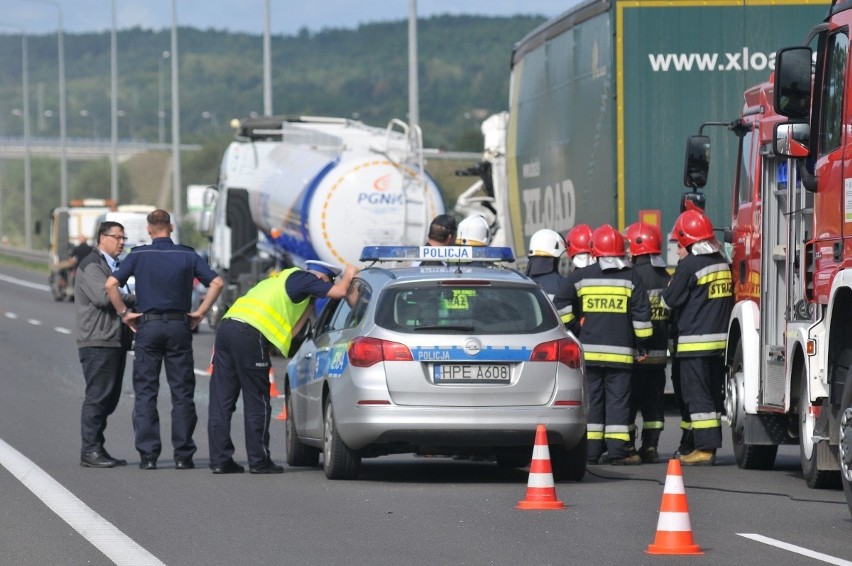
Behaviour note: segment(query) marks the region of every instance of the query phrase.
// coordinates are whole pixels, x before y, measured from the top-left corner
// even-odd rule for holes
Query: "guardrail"
[[[49,252],[40,250],[28,250],[15,248],[4,246],[0,246],[0,256],[13,258],[33,263],[39,263],[47,265],[49,257]]]

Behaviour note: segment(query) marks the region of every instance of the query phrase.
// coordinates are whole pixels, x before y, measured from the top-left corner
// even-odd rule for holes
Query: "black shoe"
[[[175,460],[175,468],[178,470],[183,470],[194,469],[195,467],[193,460],[190,458],[180,458]]]
[[[81,467],[100,468],[110,468],[118,465],[116,460],[110,457],[103,452],[95,451],[81,454],[80,463]]]
[[[251,467],[249,471],[253,474],[279,474],[283,473],[284,469],[282,466],[275,464],[272,460],[268,460],[260,465],[255,467]]]
[[[156,470],[157,468],[156,458],[150,457],[142,456],[139,464],[139,468],[143,470]]]
[[[222,465],[215,466],[211,466],[212,474],[231,474],[242,473],[245,471],[243,466],[237,463],[232,460],[230,460]]]
[[[127,461],[123,459],[117,459],[113,457],[104,449],[103,451],[103,455],[108,459],[112,460],[115,462],[115,466],[123,466],[127,465]]]

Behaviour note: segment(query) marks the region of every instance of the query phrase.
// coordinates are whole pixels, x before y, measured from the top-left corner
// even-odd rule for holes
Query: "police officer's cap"
[[[316,260],[309,260],[305,262],[307,270],[315,271],[326,275],[333,279],[341,273],[342,269],[341,267],[327,262]]]

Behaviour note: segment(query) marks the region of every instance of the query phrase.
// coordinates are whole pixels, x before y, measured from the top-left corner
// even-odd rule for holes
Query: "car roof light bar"
[[[515,260],[512,250],[508,247],[449,246],[368,246],[363,248],[360,259],[363,262],[380,262],[387,261],[391,262],[408,261],[440,261],[453,264],[475,262],[514,262]]]

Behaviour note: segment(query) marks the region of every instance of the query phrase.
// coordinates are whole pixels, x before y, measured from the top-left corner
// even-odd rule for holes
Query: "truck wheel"
[[[750,445],[745,442],[744,375],[742,345],[740,341],[736,348],[726,385],[726,413],[731,429],[731,438],[736,462],[741,469],[771,469],[774,464],[778,449],[777,445]]]
[[[850,512],[852,515],[852,378],[852,371],[848,374],[841,402],[839,415],[840,414],[839,458],[842,485]]]
[[[839,483],[839,472],[832,470],[819,470],[817,464],[819,451],[829,449],[826,441],[813,442],[815,419],[809,410],[808,388],[806,375],[802,375],[799,401],[798,405],[799,421],[800,460],[804,479],[810,489],[830,489],[837,488]]]
[[[285,403],[287,415],[287,419],[285,423],[287,462],[289,466],[303,466],[312,467],[317,465],[319,460],[319,450],[315,448],[304,445],[300,440],[296,431],[294,414],[292,408],[292,404],[291,395],[288,393],[285,397]]]
[[[332,403],[328,398],[325,408],[324,417],[323,465],[325,474],[328,479],[356,479],[360,470],[361,458],[359,454],[348,447],[340,437],[334,419]]]
[[[585,432],[582,438],[575,447],[571,449],[567,449],[562,445],[554,445],[551,457],[554,481],[571,481],[580,482],[584,477],[586,472],[587,458],[587,438]]]

